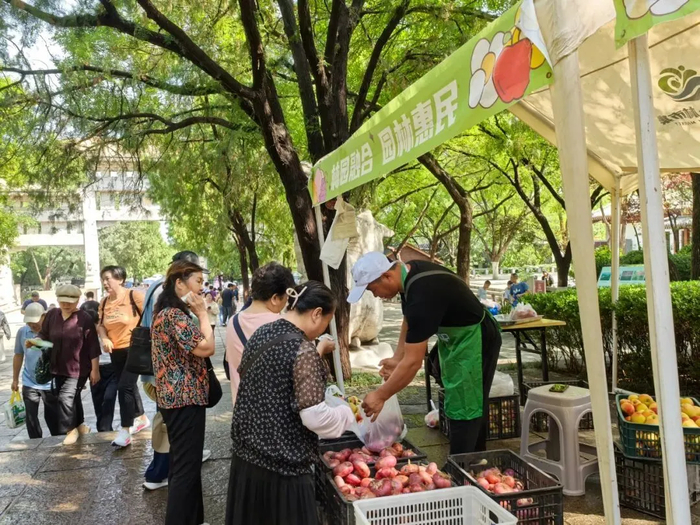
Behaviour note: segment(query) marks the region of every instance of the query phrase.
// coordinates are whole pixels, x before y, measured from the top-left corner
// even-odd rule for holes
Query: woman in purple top
[[[55,393],[58,435],[66,435],[63,444],[74,444],[80,435],[90,432],[90,428],[84,422],[84,416],[80,393],[89,376],[92,385],[99,381],[99,357],[101,352],[94,322],[91,315],[77,308],[81,294],[80,289],[73,285],[62,285],[57,288],[56,293],[60,308],[56,308],[46,313],[38,338],[52,343],[51,358],[52,389]],[[31,340],[26,343],[27,348],[33,346]]]

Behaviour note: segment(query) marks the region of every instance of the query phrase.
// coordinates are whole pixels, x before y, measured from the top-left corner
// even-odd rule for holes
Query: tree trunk
[[[245,292],[250,290],[248,271],[248,267],[249,263],[248,260],[246,247],[236,234],[234,234],[234,238],[238,249],[241,273],[241,277],[243,288],[243,292],[240,296],[244,297],[246,296]]]
[[[460,210],[460,218],[457,253],[457,275],[464,279],[468,285],[470,281],[470,255],[472,224],[472,213],[471,206],[466,198],[463,203],[458,203]]]
[[[568,287],[568,276],[572,260],[572,254],[570,242],[567,244],[565,252],[563,256],[559,252],[558,257],[555,251],[555,261],[557,268],[558,277],[557,282],[558,287],[564,288]]]
[[[691,278],[695,280],[700,278],[700,173],[692,173],[693,210],[692,213],[692,235],[691,239],[692,247]]]
[[[456,268],[457,266],[457,274],[461,277],[468,283],[470,278],[470,250],[472,225],[472,209],[466,192],[462,186],[443,168],[432,154],[428,153],[423,155],[418,159],[443,186],[448,192],[460,211],[460,218]]]
[[[249,261],[251,273],[255,271],[259,266],[259,260],[255,243],[248,231],[248,227],[243,216],[239,210],[231,207],[228,214],[231,225],[236,237],[247,252],[247,261]]]
[[[494,279],[498,279],[500,267],[500,260],[493,260],[491,261],[492,269],[492,278]]]
[[[349,348],[350,336],[349,331],[350,309],[350,305],[347,301],[348,290],[347,285],[347,257],[345,255],[338,270],[329,269],[331,288],[335,293],[337,298],[337,305],[335,315],[336,326],[338,334],[342,372],[345,379],[351,378],[352,374],[351,365],[349,357]],[[335,371],[332,360],[331,354],[331,368],[335,379]]]

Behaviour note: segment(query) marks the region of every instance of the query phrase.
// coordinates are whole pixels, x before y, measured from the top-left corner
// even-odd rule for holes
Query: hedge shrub
[[[615,306],[618,322],[619,360],[618,382],[621,387],[636,391],[653,392],[653,380],[649,339],[646,293],[644,286],[621,286],[619,301]],[[700,281],[671,283],[677,359],[682,392],[688,394],[700,393]],[[554,356],[550,357],[550,365],[580,376],[585,372],[585,360],[576,289],[570,289],[559,292],[529,295],[525,298],[541,316],[565,321],[567,326],[548,331],[548,343],[561,349],[563,358],[557,363]],[[612,307],[610,289],[599,289],[599,304],[609,380],[612,360]]]

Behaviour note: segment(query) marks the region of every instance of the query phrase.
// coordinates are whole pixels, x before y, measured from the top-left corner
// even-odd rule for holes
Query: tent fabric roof
[[[616,177],[620,182],[621,195],[637,189],[637,159],[628,48],[615,49],[613,10],[611,0],[588,0],[584,3],[566,2],[575,12],[571,13],[556,0],[535,0],[540,36],[547,44],[552,63],[576,49],[579,41],[571,36],[579,30],[591,36],[578,47],[589,159],[589,173],[608,190],[614,189]],[[700,13],[695,13],[678,20],[656,26],[648,32],[660,166],[663,171],[700,171],[700,74],[694,68],[700,69],[700,39],[690,37],[697,34],[700,23]],[[523,101],[511,108],[511,112],[555,145],[552,104],[549,89],[543,88],[531,94]],[[557,19],[576,20],[557,32],[550,28],[557,27]],[[533,31],[532,23],[522,29],[525,34]],[[611,6],[596,12],[597,4]],[[581,16],[582,9],[591,16]],[[570,27],[577,24],[585,28]]]

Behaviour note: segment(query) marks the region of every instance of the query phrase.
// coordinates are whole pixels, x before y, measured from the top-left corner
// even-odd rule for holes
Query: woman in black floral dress
[[[231,466],[226,517],[226,525],[313,525],[317,523],[315,495],[312,468],[319,438],[337,438],[356,421],[348,406],[330,407],[324,401],[326,381],[325,366],[312,341],[325,331],[334,313],[336,302],[332,292],[322,283],[310,281],[289,291],[288,311],[283,319],[261,326],[249,340],[244,351],[239,369],[241,380],[232,423],[233,456]]]

